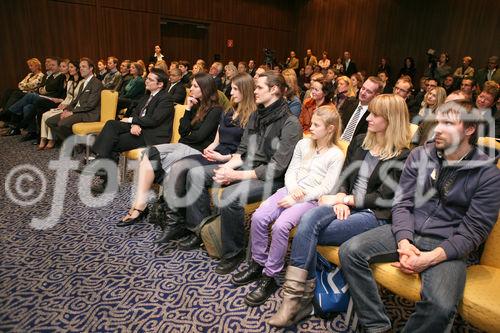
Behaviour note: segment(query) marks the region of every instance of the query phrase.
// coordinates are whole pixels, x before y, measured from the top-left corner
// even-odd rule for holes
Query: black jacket
[[[171,84],[169,82],[169,84],[166,89],[165,89],[168,93],[173,99],[174,103],[179,104],[184,104],[186,97],[186,88],[184,87],[180,81],[179,81],[170,89]]]
[[[190,71],[189,70],[181,79],[181,83],[185,88],[189,88],[191,83],[192,72]]]
[[[351,97],[344,101],[338,112],[341,114],[342,130],[343,132],[346,128],[350,119],[357,108],[359,104],[359,100],[355,98]],[[369,114],[368,110],[362,117],[359,121],[352,138],[360,134],[363,134],[367,132],[368,124],[366,120]]]
[[[209,110],[202,121],[191,125],[191,120],[195,117],[198,107],[196,107],[191,110],[186,110],[185,115],[180,119],[179,133],[181,137],[179,142],[187,145],[202,152],[214,140],[219,123],[222,111],[222,106],[216,105]]]
[[[148,105],[144,117],[140,117],[141,110],[142,110],[150,96],[149,94],[142,97],[139,101],[137,105],[132,111],[131,115],[132,119],[132,123],[141,126],[142,132],[146,145],[150,146],[159,144],[170,143],[172,135],[172,131],[174,112],[174,104],[171,96],[168,95],[165,90],[161,90],[154,96]]]
[[[409,154],[409,150],[405,149],[399,156],[383,161],[379,161],[372,173],[368,181],[366,193],[363,202],[356,202],[357,208],[370,209],[373,211],[378,219],[390,219],[392,202],[394,198],[394,190],[391,186],[391,180],[397,184],[401,175],[403,164]],[[361,146],[365,137],[365,133],[354,138],[349,145],[341,176],[343,180],[340,186],[339,193],[343,193],[352,194],[359,173],[359,169],[368,151],[363,149]],[[350,165],[356,162],[360,164],[355,169]]]
[[[261,106],[250,118],[236,153],[240,154],[244,163],[243,168],[248,169],[254,169],[258,179],[263,180],[277,178],[283,178],[286,171],[291,160],[295,146],[302,137],[302,128],[296,116],[291,114],[286,100],[281,98],[266,108]]]
[[[66,94],[66,90],[64,86],[65,80],[65,75],[63,74],[59,74],[56,78],[52,75],[51,75],[45,79],[43,86],[44,86],[46,93],[43,95],[50,97],[59,98],[64,99]]]

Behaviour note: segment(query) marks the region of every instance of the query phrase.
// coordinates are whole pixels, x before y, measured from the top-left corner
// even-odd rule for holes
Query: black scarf
[[[259,132],[264,131],[268,125],[285,116],[289,112],[285,99],[279,97],[279,99],[267,107],[259,106],[257,110],[257,115],[255,121],[255,128],[259,130]]]

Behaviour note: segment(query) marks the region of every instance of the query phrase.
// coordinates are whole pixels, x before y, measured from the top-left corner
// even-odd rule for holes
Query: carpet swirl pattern
[[[18,143],[18,137],[1,138],[0,177],[2,181],[0,203],[0,332],[211,332],[346,332],[343,315],[339,314],[332,320],[325,320],[315,317],[308,318],[292,329],[278,330],[272,328],[265,322],[277,309],[281,300],[281,291],[260,307],[251,308],[244,304],[243,298],[252,286],[234,288],[229,281],[230,277],[217,275],[214,270],[217,263],[202,250],[186,252],[178,250],[175,243],[159,246],[152,243],[158,232],[153,225],[144,222],[133,227],[117,228],[115,224],[128,208],[131,200],[131,181],[122,184],[118,195],[103,207],[89,208],[80,199],[78,189],[79,174],[70,170],[67,181],[67,189],[63,198],[58,198],[55,204],[63,207],[59,223],[48,230],[36,230],[29,225],[33,217],[44,218],[50,214],[57,173],[49,167],[49,161],[58,159],[59,150],[38,152],[30,143]],[[401,327],[411,311],[413,304],[383,291],[384,302],[397,330]],[[19,178],[11,172],[16,166],[29,164],[39,170],[46,180],[45,192],[42,179]],[[39,201],[23,206],[13,201],[11,196],[17,191],[27,200],[39,196]],[[453,329],[457,332],[476,331],[458,318]]]

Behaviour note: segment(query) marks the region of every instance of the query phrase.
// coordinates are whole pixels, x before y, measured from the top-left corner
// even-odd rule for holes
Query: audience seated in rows
[[[69,79],[66,85],[66,98],[56,107],[44,112],[40,118],[40,141],[38,147],[39,150],[45,149],[46,150],[54,148],[55,144],[55,140],[49,127],[46,122],[49,118],[62,113],[65,108],[69,106],[72,102],[80,93],[83,87],[84,82],[85,82],[80,74],[80,68],[79,61],[70,61],[68,68]]]
[[[7,123],[10,119],[9,113],[8,111],[9,107],[19,100],[25,95],[30,92],[36,92],[42,83],[44,79],[44,74],[41,70],[41,65],[40,61],[36,58],[32,58],[27,60],[27,64],[30,70],[30,71],[18,84],[17,89],[7,89],[3,94],[0,103],[0,121],[2,121],[1,128],[8,128]]]
[[[160,238],[162,242],[178,238],[184,234],[188,234],[187,238],[179,243],[179,248],[189,250],[197,248],[200,244],[199,237],[194,234],[197,226],[192,223],[186,223],[184,218],[188,218],[186,208],[196,203],[191,200],[197,198],[200,193],[192,194],[198,190],[203,191],[208,190],[203,187],[205,175],[210,176],[214,171],[230,160],[240,144],[243,133],[249,122],[250,117],[255,113],[257,107],[253,97],[254,83],[251,77],[247,73],[235,75],[232,84],[232,105],[221,114],[219,126],[215,140],[203,150],[203,153],[186,157],[172,165],[169,176],[164,182],[165,186],[163,194],[168,205],[171,217]]]
[[[260,206],[252,215],[250,236],[252,261],[247,268],[234,274],[231,281],[237,286],[245,285],[257,279],[259,283],[245,296],[245,303],[250,306],[257,306],[265,302],[271,294],[277,290],[278,286],[275,279],[284,267],[290,231],[298,224],[302,215],[313,208],[319,206],[317,200],[333,191],[339,178],[344,158],[344,153],[338,146],[341,131],[340,116],[333,105],[326,105],[318,108],[312,117],[311,136],[300,140],[296,145],[293,156],[285,175],[285,185],[264,202]],[[268,232],[271,223],[271,243],[268,250],[269,237]]]
[[[54,138],[62,142],[72,135],[72,125],[81,122],[95,122],[99,120],[100,114],[100,103],[101,91],[103,87],[102,83],[93,75],[94,65],[92,61],[88,58],[80,58],[80,73],[84,82],[82,88],[72,102],[64,108],[62,113],[52,116],[46,120],[46,124],[51,130]]]
[[[50,73],[43,78],[39,88],[36,92],[31,92],[25,95],[8,109],[11,114],[11,118],[14,118],[15,127],[12,128],[8,135],[12,135],[19,134],[21,129],[27,129],[30,133],[28,138],[31,138],[35,129],[33,124],[35,115],[35,105],[38,103],[50,105],[52,107],[57,107],[57,105],[65,96],[65,84],[66,76],[61,72],[60,59],[55,57],[50,57],[46,60]]]
[[[358,71],[348,51],[344,52],[344,60],[330,66],[311,65],[314,55],[308,49],[300,89],[294,68],[282,69],[270,64],[256,68],[254,62],[248,69],[253,78],[247,74],[243,63],[229,62],[224,73],[222,63],[214,61],[207,75],[201,58],[193,67],[192,75],[187,61],[171,61],[169,68],[160,50],[154,64],[164,70],[151,68],[146,80],[147,95],[137,93],[138,105],[129,104],[130,117],[107,122],[92,148],[96,155],[96,171],[104,159],[117,160],[118,153],[140,147],[147,147],[140,162],[137,192],[133,205],[117,226],[131,226],[147,216],[149,190],[153,183],[163,183],[163,197],[168,208],[164,218],[155,222],[164,228],[156,241],[161,243],[187,236],[177,244],[183,251],[199,248],[201,240],[197,231],[201,222],[212,214],[210,188],[225,187],[219,199],[213,194],[214,203],[221,213],[222,258],[215,269],[218,274],[227,274],[235,270],[245,255],[244,232],[244,205],[266,199],[251,217],[252,260],[248,267],[234,274],[232,280],[236,286],[259,280],[245,297],[245,303],[253,307],[263,303],[279,288],[274,278],[283,270],[290,229],[299,225],[292,244],[291,263],[287,270],[282,305],[270,321],[271,325],[282,327],[292,325],[311,313],[317,244],[341,245],[340,256],[344,273],[351,286],[352,298],[363,329],[382,331],[390,328],[390,323],[383,312],[369,266],[374,256],[379,260],[377,244],[389,249],[390,258],[401,271],[413,274],[420,273],[424,281],[422,299],[405,328],[445,329],[454,316],[463,289],[465,264],[461,259],[485,240],[496,218],[500,203],[491,196],[500,183],[499,173],[475,146],[477,136],[494,136],[499,124],[498,95],[496,60],[491,58],[487,68],[474,74],[468,56],[453,80],[445,51],[428,67],[420,88],[411,93],[416,72],[413,60],[408,57],[393,89],[387,59],[381,60],[377,78]],[[77,122],[98,120],[101,84],[92,72],[94,67],[90,59],[81,58],[79,79],[78,64],[69,61],[67,76],[63,65],[57,66],[57,59],[48,59],[46,63],[51,72],[45,77],[38,95],[22,89],[12,95],[20,97],[29,119],[42,119],[40,147],[52,148],[56,139],[63,140],[71,134],[71,125]],[[142,64],[124,61],[117,72],[118,59],[110,56],[103,83],[120,92],[121,101],[141,77]],[[184,104],[186,99],[185,85],[191,82],[185,115],[181,118],[179,143],[171,143],[174,103]],[[410,148],[410,126],[408,108],[421,124],[413,143],[417,146],[400,172]],[[343,156],[338,147],[339,135],[349,146],[343,168],[355,171],[338,177]],[[60,97],[44,98],[56,77],[61,77],[63,92]],[[98,171],[97,176],[103,180],[93,186],[94,193],[104,191],[108,174]],[[421,206],[412,194],[432,189],[436,189]],[[447,282],[446,295],[434,285],[435,280]],[[42,73],[33,61],[33,68],[28,80]],[[425,182],[415,181],[419,172],[424,172]],[[397,184],[400,175],[399,187],[387,185],[387,177]],[[289,67],[295,57],[294,51],[284,67]],[[398,161],[401,168],[385,167]],[[300,93],[306,97],[301,111]],[[454,83],[461,84],[459,91],[453,91]],[[270,248],[268,228],[272,222]],[[311,135],[301,140],[304,133]]]
[[[362,329],[375,332],[383,332],[391,329],[391,323],[385,311],[370,267],[372,263],[396,261],[393,265],[408,274],[419,274],[422,282],[421,301],[416,303],[415,310],[406,323],[403,332],[444,332],[450,330],[464,289],[466,274],[466,258],[471,251],[479,247],[486,239],[497,219],[500,203],[497,192],[500,185],[500,173],[493,163],[475,145],[477,138],[477,123],[471,119],[478,119],[470,102],[449,102],[437,109],[436,141],[414,149],[408,158],[402,173],[392,209],[392,225],[388,224],[369,230],[351,238],[340,247],[339,256],[344,277],[351,287],[350,292]]]
[[[168,176],[172,164],[186,156],[200,154],[214,141],[222,113],[222,109],[218,102],[218,97],[215,82],[209,74],[203,73],[194,74],[185,113],[180,122],[179,131],[180,136],[179,143],[167,143],[155,145],[147,150],[140,163],[136,199],[128,214],[119,222],[117,226],[127,226],[143,218],[146,214],[147,194],[153,183],[162,183]],[[167,234],[170,229],[166,227],[164,232],[156,241],[161,242],[168,240]],[[175,225],[179,221],[169,219],[170,225]]]
[[[279,310],[269,321],[270,326],[287,327],[300,321],[312,311],[312,299],[316,277],[316,245],[340,245],[354,236],[389,223],[391,218],[391,208],[394,197],[394,188],[388,185],[386,179],[381,177],[380,169],[385,170],[384,175],[391,178],[394,182],[398,182],[401,172],[401,165],[408,155],[411,136],[410,132],[407,105],[401,97],[392,94],[377,96],[369,103],[368,132],[355,137],[349,146],[342,170],[346,173],[338,191],[322,193],[316,206],[302,213],[292,245],[290,264],[287,269],[284,286],[283,302]],[[335,182],[340,177],[334,177]]]

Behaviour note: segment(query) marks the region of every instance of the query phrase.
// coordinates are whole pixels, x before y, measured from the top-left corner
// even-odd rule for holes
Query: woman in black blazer
[[[317,244],[326,245],[339,245],[350,238],[365,231],[390,222],[392,202],[404,162],[408,154],[411,136],[408,110],[405,101],[399,96],[391,94],[378,95],[369,105],[368,128],[367,134],[359,135],[350,143],[341,175],[341,185],[336,194],[322,196],[318,202],[319,207],[311,209],[302,216],[292,245],[291,262],[288,268],[284,288],[284,300],[280,310],[268,321],[271,325],[282,327],[288,326],[301,320],[312,308],[311,301],[315,283],[316,251]],[[297,296],[296,290],[309,290],[302,298]],[[297,311],[290,312],[291,308]]]

